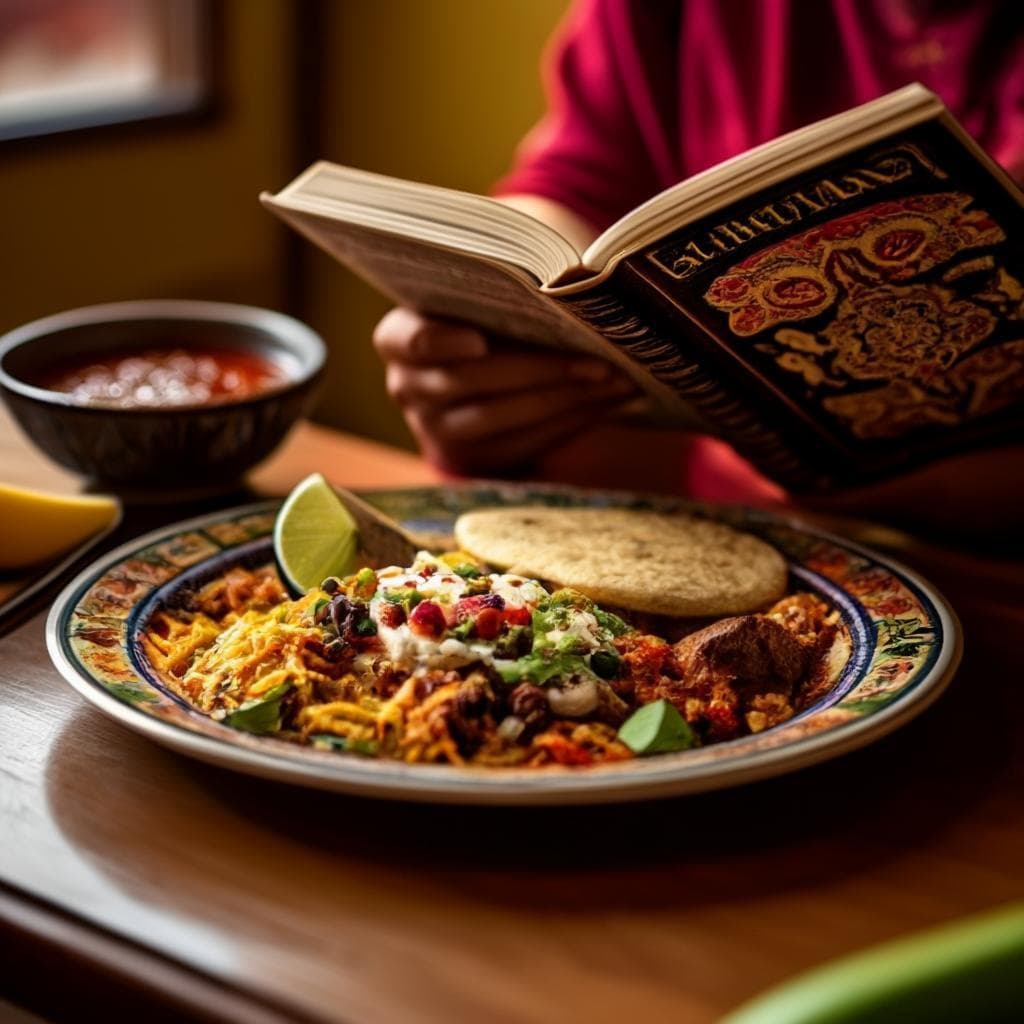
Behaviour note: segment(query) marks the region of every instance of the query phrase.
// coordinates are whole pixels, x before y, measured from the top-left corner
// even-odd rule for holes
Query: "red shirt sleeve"
[[[633,102],[637,75],[630,58],[635,51],[627,5],[620,0],[577,0],[553,40],[545,59],[545,82],[549,108],[547,114],[520,145],[512,170],[494,187],[495,194],[525,193],[542,196],[562,204],[600,230],[663,188]]]

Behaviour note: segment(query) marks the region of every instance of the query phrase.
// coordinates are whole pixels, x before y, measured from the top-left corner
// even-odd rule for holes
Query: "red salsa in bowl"
[[[75,401],[88,405],[115,408],[142,408],[210,405],[247,398],[284,384],[287,378],[283,370],[272,360],[254,352],[224,348],[162,347],[122,350],[89,357],[65,359],[39,376],[38,386],[68,395]]]
[[[244,473],[274,449],[295,421],[308,411],[327,358],[324,343],[308,326],[279,312],[240,305],[186,300],[145,300],[74,309],[27,324],[0,337],[0,395],[30,440],[56,461],[121,494],[178,495],[235,488]]]

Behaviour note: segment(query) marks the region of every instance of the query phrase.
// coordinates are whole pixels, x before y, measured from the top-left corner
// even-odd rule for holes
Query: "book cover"
[[[631,354],[667,383],[686,391],[727,438],[775,477],[794,487],[814,487],[871,480],[971,446],[1024,440],[1024,212],[1019,195],[956,130],[936,119],[775,186],[664,237],[620,263],[611,280],[612,306],[640,314],[617,325]],[[614,319],[607,293],[575,299],[576,313],[594,322],[595,303]]]

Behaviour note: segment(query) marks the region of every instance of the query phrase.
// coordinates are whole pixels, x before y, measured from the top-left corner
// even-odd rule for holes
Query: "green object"
[[[592,671],[599,677],[606,680],[617,678],[620,670],[621,660],[616,652],[607,650],[598,650],[591,655],[590,664]]]
[[[589,611],[594,608],[594,602],[587,596],[572,588],[561,588],[552,593],[549,600],[551,606],[566,606]]]
[[[528,646],[532,647],[532,629],[527,626],[513,626],[495,640],[493,651],[496,658],[514,658],[520,650]]]
[[[558,652],[566,654],[574,654],[581,655],[587,652],[588,648],[587,642],[581,637],[571,634],[567,634],[559,639],[555,647]]]
[[[618,738],[635,753],[639,755],[674,752],[688,749],[696,744],[694,733],[675,707],[666,700],[659,700],[643,706],[631,715],[619,729]]]
[[[316,734],[309,736],[314,746],[321,747],[369,756],[375,756],[379,753],[380,743],[375,740],[369,740],[353,739],[332,734]]]
[[[377,635],[378,630],[375,622],[371,618],[367,617],[362,619],[356,624],[355,631],[357,635],[365,637]]]
[[[920,1021],[932,1024],[997,1024],[1024,1021],[1024,903],[1016,903],[1000,910],[910,936],[853,955],[804,974],[752,1000],[723,1019],[720,1024],[910,1024]]]
[[[481,577],[482,573],[476,566],[468,563],[463,563],[454,567],[452,571],[457,575],[465,579],[473,579]]]
[[[613,613],[605,611],[599,608],[596,608],[592,611],[600,626],[609,632],[613,637],[618,637],[628,633],[633,632],[633,628],[626,623],[623,619]]]
[[[225,715],[224,723],[238,730],[258,734],[277,732],[281,726],[281,707],[282,699],[291,687],[291,682],[284,682],[274,687],[263,696],[246,701],[236,710]]]
[[[360,569],[355,576],[353,588],[353,596],[360,599],[368,601],[372,598],[377,588],[377,579],[376,572],[371,568],[365,567]]]
[[[358,534],[356,522],[322,474],[316,473],[306,478],[294,488],[285,501],[276,519],[273,535],[274,553],[283,580],[295,594],[301,594],[317,587],[325,578],[346,576],[353,571],[356,558]]]
[[[391,589],[383,594],[384,599],[387,603],[405,606],[406,611],[411,611],[414,607],[425,599],[424,595],[414,588]]]
[[[460,641],[465,641],[471,637],[475,628],[475,622],[471,619],[466,619],[451,630],[453,636]]]
[[[526,679],[540,687],[557,678],[589,677],[593,675],[584,659],[578,655],[559,653],[550,648],[543,652],[536,652],[524,656],[507,666],[499,668],[499,672],[506,683],[514,684]]]

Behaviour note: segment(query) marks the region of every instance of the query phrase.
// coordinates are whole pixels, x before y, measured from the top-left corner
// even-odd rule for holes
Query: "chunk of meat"
[[[740,691],[750,696],[761,693],[791,694],[808,669],[807,651],[794,634],[773,619],[763,615],[748,615],[725,619],[685,638],[674,646],[675,657],[688,686],[710,685],[725,678]]]
[[[760,731],[787,719],[793,714],[793,696],[809,668],[809,653],[792,632],[764,614],[727,618],[692,634],[675,644],[658,668],[672,666],[672,676],[656,671],[638,672],[634,677],[635,697],[641,704],[664,698],[674,704],[688,722],[710,741],[732,739],[746,731]]]

